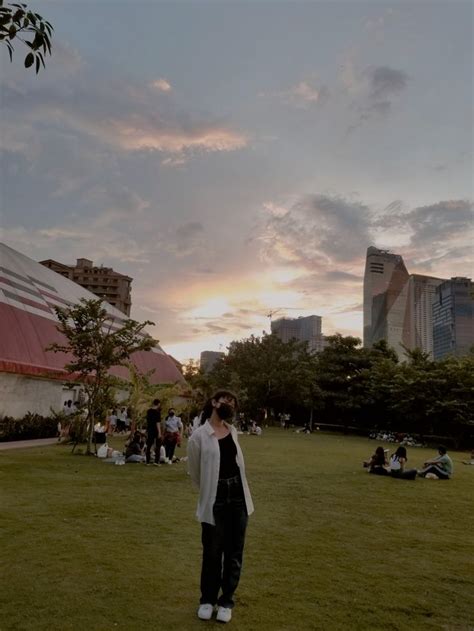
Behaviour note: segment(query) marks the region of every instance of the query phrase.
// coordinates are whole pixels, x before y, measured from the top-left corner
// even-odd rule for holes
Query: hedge
[[[51,417],[44,417],[40,415],[32,413],[27,413],[22,419],[16,419],[7,416],[0,418],[0,442],[37,439],[42,438],[48,438],[57,436],[57,427],[58,419]]]

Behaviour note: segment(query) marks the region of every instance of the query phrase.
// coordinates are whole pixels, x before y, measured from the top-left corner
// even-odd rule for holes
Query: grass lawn
[[[307,436],[272,428],[261,437],[241,436],[256,511],[250,519],[243,572],[231,627],[235,631],[343,630],[348,631],[432,630],[463,631],[474,629],[473,512],[474,467],[460,465],[466,454],[451,453],[456,467],[452,481],[402,481],[368,475],[360,464],[377,446],[373,440],[317,433]],[[0,452],[0,488],[1,512],[0,629],[41,631],[188,630],[223,627],[216,622],[203,622],[195,618],[199,595],[200,527],[194,518],[196,495],[186,475],[184,463],[159,468],[140,465],[117,466],[70,453],[70,447],[54,446]],[[418,466],[434,451],[409,448],[409,465]]]

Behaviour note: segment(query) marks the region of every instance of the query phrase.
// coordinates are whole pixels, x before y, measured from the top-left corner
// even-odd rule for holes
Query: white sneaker
[[[218,609],[216,619],[218,621],[226,623],[230,621],[232,617],[232,609],[219,606]]]
[[[199,607],[197,614],[199,618],[203,620],[207,620],[211,619],[214,609],[213,605],[209,604],[201,604]]]

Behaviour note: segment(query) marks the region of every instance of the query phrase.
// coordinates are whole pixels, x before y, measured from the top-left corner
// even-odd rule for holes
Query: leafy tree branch
[[[45,55],[51,55],[51,40],[53,29],[52,25],[39,14],[29,9],[26,3],[5,3],[4,0],[0,0],[0,42],[6,46],[11,61],[12,61],[16,43],[20,42],[26,46],[28,50],[24,60],[25,68],[35,67],[37,75],[41,67],[45,68]]]

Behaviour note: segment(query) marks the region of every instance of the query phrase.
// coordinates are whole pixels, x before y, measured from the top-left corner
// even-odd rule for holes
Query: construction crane
[[[301,310],[298,308],[287,307],[283,307],[281,308],[273,309],[268,312],[267,315],[267,316],[269,319],[270,325],[272,320],[273,315],[274,315],[282,311],[291,310]]]

